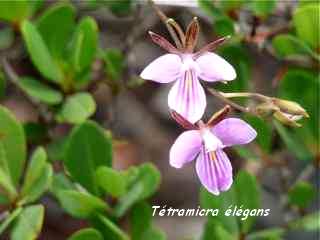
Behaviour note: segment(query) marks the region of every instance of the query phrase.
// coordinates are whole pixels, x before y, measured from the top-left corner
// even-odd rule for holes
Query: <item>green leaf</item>
[[[60,110],[56,116],[57,120],[60,122],[65,122],[73,124],[78,124],[83,122],[87,119],[92,115],[93,115],[96,109],[96,105],[94,100],[92,96],[88,93],[83,92],[81,93],[77,93],[73,95],[68,97]]]
[[[75,11],[72,5],[65,3],[60,4],[56,4],[46,10],[40,18],[38,19],[36,24],[52,56],[60,58],[63,57],[63,51],[66,47],[72,33],[73,29],[75,26]]]
[[[100,212],[104,212],[109,208],[107,204],[108,203],[106,203],[100,199],[90,194],[76,191],[72,190],[60,190],[62,191],[58,191],[58,195],[57,195],[60,203],[63,209],[65,209],[67,213],[76,218],[86,219],[91,217]]]
[[[120,50],[116,49],[107,49],[103,54],[103,59],[105,63],[105,70],[110,78],[113,80],[118,80],[120,79],[125,66],[124,63],[124,57]]]
[[[154,227],[147,229],[145,233],[143,235],[141,239],[142,240],[150,240],[148,239],[157,240],[166,240],[166,236],[164,232],[159,229],[158,229]]]
[[[86,68],[90,66],[96,54],[98,37],[98,27],[94,19],[90,17],[86,17],[82,19],[77,27],[72,44],[71,57],[72,64],[77,73],[82,71]]]
[[[251,210],[259,208],[260,202],[260,192],[256,181],[254,177],[244,171],[240,171],[236,177],[233,185],[227,192],[223,192],[218,196],[213,195],[203,188],[201,190],[200,195],[200,199],[201,207],[205,209],[219,209],[219,214],[216,216],[209,216],[210,220],[209,225],[212,226],[219,224],[229,233],[234,236],[241,232],[246,233],[250,230],[254,223],[255,217],[250,216],[246,217],[243,213],[240,217],[233,216],[229,209],[233,212],[236,206],[238,210],[242,207],[242,213],[247,209]],[[215,231],[215,229],[208,229],[205,231]]]
[[[255,177],[244,171],[240,171],[236,177],[235,181],[234,186],[236,193],[237,202],[237,206],[243,206],[243,209],[258,210],[260,206],[260,191]],[[255,222],[256,218],[256,217],[252,216],[248,216],[244,221],[241,216],[240,219],[240,223],[241,229],[243,233],[248,233],[249,231],[252,227]]]
[[[95,229],[91,228],[85,228],[87,229],[82,229],[73,234],[72,236],[67,239],[69,240],[103,240],[103,237],[100,232]]]
[[[278,96],[281,98],[290,100],[298,103],[305,109],[306,109],[310,116],[310,118],[300,121],[301,123],[305,123],[303,127],[294,130],[295,133],[299,134],[300,139],[303,139],[304,144],[319,144],[320,128],[319,129],[320,119],[320,112],[318,111],[319,107],[317,103],[320,101],[320,96],[316,93],[315,89],[319,89],[320,85],[319,76],[313,72],[302,69],[296,69],[290,68],[280,81]]]
[[[228,84],[224,84],[222,83],[218,85],[217,86],[218,90],[223,91],[229,92],[234,91],[244,91],[248,89],[248,82],[250,78],[250,68],[251,64],[250,59],[251,59],[246,49],[242,46],[238,44],[232,44],[234,45],[229,45],[224,47],[220,49],[219,53],[235,68],[237,74],[237,78],[233,81],[229,82]]]
[[[256,16],[265,17],[271,13],[274,9],[276,6],[277,0],[262,0],[264,1],[258,0],[250,0],[248,3],[249,8],[251,9]]]
[[[219,18],[225,16],[225,15],[221,10],[217,8],[211,0],[198,0],[198,4],[201,9],[209,16],[214,20],[217,18]]]
[[[0,191],[3,190],[3,194],[4,192],[6,198],[5,200],[10,199],[8,200],[13,200],[16,198],[17,194],[15,187],[10,177],[10,174],[8,166],[8,162],[5,154],[5,150],[3,145],[0,140]]]
[[[32,61],[42,75],[52,81],[56,83],[60,83],[63,78],[62,72],[58,66],[54,61],[49,51],[47,46],[37,28],[28,20],[23,21],[21,29],[23,38],[30,56],[31,56]]]
[[[96,180],[98,185],[107,193],[111,194],[111,196],[116,197],[122,196],[126,191],[126,181],[124,177],[120,172],[108,167],[102,166],[101,168],[100,166],[96,172]]]
[[[26,156],[26,146],[25,137],[24,133],[23,128],[19,122],[15,118],[6,108],[0,106],[0,141],[3,145],[4,150],[11,179],[14,185],[17,185],[23,170]]]
[[[10,47],[12,44],[14,40],[14,33],[11,27],[6,27],[0,30],[0,50],[6,49]]]
[[[207,223],[206,224],[204,232],[200,240],[224,239],[222,240],[232,240],[236,239],[236,237],[228,232],[228,231],[224,229],[222,225],[215,221],[210,218],[209,218]]]
[[[100,214],[99,214],[93,219],[92,220],[92,225],[102,233],[105,238],[105,239],[112,240],[128,240],[130,239],[128,235],[124,232],[113,222],[111,220]]]
[[[106,4],[109,8],[114,14],[122,16],[124,15],[128,15],[130,13],[132,4],[132,0],[124,0],[120,1],[105,1],[104,4]]]
[[[299,7],[294,11],[293,16],[293,23],[297,33],[298,37],[310,45],[312,48],[317,49],[319,46],[320,41],[319,22],[320,12],[320,8],[319,4],[309,4],[311,5],[307,5]]]
[[[320,211],[313,213],[293,221],[288,224],[289,229],[292,230],[297,230],[314,231],[319,231],[320,229],[320,220],[319,222],[320,215]]]
[[[130,218],[131,234],[132,240],[141,240],[146,231],[152,226],[152,209],[150,205],[146,202],[142,201],[134,205],[130,213]],[[154,238],[149,238],[152,239]]]
[[[21,193],[22,195],[26,195],[34,185],[38,178],[42,175],[46,165],[47,155],[45,149],[42,147],[38,147],[33,153],[31,157],[31,159],[27,168],[23,186],[22,185]]]
[[[31,77],[21,77],[18,83],[18,84],[23,91],[24,91],[30,96],[35,99],[47,104],[52,105],[59,104],[62,100],[63,96],[62,95],[59,91],[55,90],[50,87]]]
[[[298,38],[294,36],[287,34],[280,34],[273,38],[272,43],[274,49],[275,49],[276,53],[280,58],[284,58],[289,57],[300,55],[308,55],[318,60],[320,60],[320,58],[317,54],[313,52],[309,46]]]
[[[32,205],[34,206],[29,206],[23,209],[23,210],[19,216],[12,230],[11,235],[11,239],[14,240],[22,240],[20,239],[29,240],[33,240],[37,239],[38,235],[40,234],[43,222],[44,216],[44,207],[41,205]]]
[[[285,127],[283,125],[276,121],[273,121],[273,123],[280,137],[289,150],[299,159],[305,161],[312,159],[312,156],[310,152],[306,148],[301,140],[300,141],[294,136],[292,132],[291,132]]]
[[[233,185],[227,192],[223,192],[218,196],[216,196],[212,194],[205,189],[201,187],[200,196],[200,203],[202,208],[205,209],[219,209],[219,213],[224,213],[229,207],[234,205],[235,203],[236,205],[236,197],[235,195],[236,193]],[[226,216],[223,214],[219,214],[216,216],[208,216],[210,223],[208,223],[212,226],[219,224],[221,224],[224,229],[228,232],[233,235],[237,235],[239,231],[239,226],[236,217],[230,216]],[[209,229],[205,230],[209,232]]]
[[[52,141],[47,145],[48,157],[50,162],[58,161],[62,161],[64,158],[67,145],[68,141],[68,136],[65,136],[55,139]]]
[[[0,5],[0,19],[12,22],[19,22],[24,19],[28,17],[30,12],[29,5],[29,1],[27,0],[23,0],[19,1],[2,1]]]
[[[34,185],[30,190],[30,191],[26,193],[25,197],[21,199],[22,200],[18,203],[22,204],[31,203],[39,199],[49,188],[51,184],[52,180],[53,170],[51,165],[47,163],[44,170],[42,174],[37,180],[34,184]]]
[[[75,186],[74,185],[69,179],[67,176],[62,173],[58,173],[53,175],[52,183],[50,187],[50,191],[58,198],[59,191],[66,190],[76,190]]]
[[[107,136],[104,130],[95,123],[91,121],[88,121],[78,126],[73,129],[69,139],[69,142],[66,148],[66,154],[64,160],[65,165],[67,169],[70,173],[73,178],[89,191],[94,194],[98,194],[98,188],[95,179],[95,172],[99,166],[106,166],[111,167],[112,163],[112,143],[111,139]]]
[[[271,151],[272,143],[272,129],[270,125],[260,118],[249,115],[246,115],[245,117],[245,121],[247,121],[257,132],[258,133],[256,138],[255,140],[267,154],[268,153]]]
[[[0,236],[7,228],[19,215],[22,211],[22,208],[16,208],[15,210],[10,213],[0,225]]]
[[[132,205],[141,200],[143,200],[149,197],[156,191],[159,186],[160,182],[160,173],[152,163],[147,163],[140,166],[134,180],[130,180],[133,182],[128,186],[128,192],[120,198],[118,203],[115,207],[114,212],[115,216],[120,217],[124,215],[125,213]]]
[[[289,190],[288,195],[288,200],[290,204],[295,205],[301,208],[306,208],[316,196],[316,190],[310,183],[306,182],[299,182],[296,184]]]
[[[272,228],[268,229],[255,232],[252,233],[248,235],[248,240],[280,240],[284,239],[282,238],[285,233],[285,230],[281,228]]]
[[[234,24],[234,23],[231,18],[227,16],[222,16],[224,17],[220,17],[214,21],[214,31],[217,35],[222,36],[232,35],[235,33]]]

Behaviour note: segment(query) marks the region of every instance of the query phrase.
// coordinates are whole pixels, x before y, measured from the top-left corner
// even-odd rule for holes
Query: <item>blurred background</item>
[[[150,199],[150,204],[178,208],[214,207],[224,209],[237,203],[229,193],[214,197],[202,189],[193,162],[181,169],[170,168],[168,158],[169,149],[183,129],[172,120],[168,112],[167,97],[171,84],[160,84],[143,80],[138,76],[145,66],[165,52],[152,42],[146,31],[151,30],[165,37],[172,42],[166,28],[149,3],[145,1],[125,0],[113,1],[85,0],[79,1],[31,1],[32,6],[26,12],[16,1],[0,1],[0,104],[11,111],[24,127],[29,154],[36,146],[43,145],[47,151],[49,160],[55,172],[61,171],[62,147],[58,148],[56,142],[67,136],[74,125],[78,124],[83,120],[70,120],[63,105],[69,97],[78,92],[88,92],[95,103],[95,109],[85,117],[95,121],[113,137],[113,169],[122,170],[151,161],[161,172],[161,183],[157,191]],[[203,84],[225,92],[255,92],[296,102],[306,109],[311,118],[301,120],[302,127],[296,128],[286,126],[272,116],[264,119],[234,111],[229,116],[240,116],[252,125],[258,132],[258,138],[249,145],[227,149],[234,171],[235,179],[240,170],[252,177],[250,184],[238,184],[231,192],[243,191],[247,198],[258,198],[252,207],[270,209],[270,216],[251,218],[251,223],[246,226],[235,218],[177,217],[153,217],[153,224],[164,232],[167,240],[205,239],[319,239],[319,167],[320,163],[319,146],[319,71],[320,64],[319,15],[319,1],[287,1],[282,0],[222,1],[203,0],[155,1],[156,5],[169,17],[175,19],[184,30],[195,15],[197,16],[201,27],[197,49],[222,36],[231,35],[231,39],[216,50],[222,56],[234,66],[237,72],[237,79],[229,84],[215,83]],[[43,46],[33,42],[36,37],[29,25],[25,24],[25,18],[38,29],[49,49],[59,48],[60,36],[73,44],[75,38],[70,36],[80,28],[66,30],[70,20],[67,14],[57,17],[57,21],[40,24],[46,13],[62,4],[66,4],[74,9],[72,22],[77,24],[89,15],[97,27],[87,38],[84,34],[83,48],[94,49],[94,53],[83,52],[83,56],[93,55],[88,61],[79,62],[86,66],[78,72],[61,60],[58,65],[63,71],[65,82],[54,82],[52,75],[51,62],[41,55],[34,53]],[[50,193],[46,193],[39,200],[45,207],[45,216],[41,233],[37,239],[66,239],[75,231],[88,226],[88,221],[74,218],[67,214]],[[64,100],[54,105],[39,93],[47,91],[33,81],[43,83],[62,94]],[[209,119],[212,114],[225,106],[220,100],[207,94],[208,105],[204,119]],[[251,99],[235,99],[238,104],[255,107],[256,102]],[[124,217],[118,224],[126,231],[131,228],[128,219]],[[1,235],[1,239],[9,239],[9,230]],[[64,49],[59,57],[63,59],[69,50]],[[232,224],[239,225],[239,230],[233,230]],[[159,238],[150,237],[145,239],[151,240]],[[84,32],[90,32],[89,26]]]

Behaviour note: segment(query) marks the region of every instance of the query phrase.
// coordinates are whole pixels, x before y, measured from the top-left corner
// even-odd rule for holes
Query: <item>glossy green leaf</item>
[[[320,41],[319,22],[320,12],[320,8],[319,4],[312,4],[303,6],[297,8],[293,14],[293,23],[296,30],[296,32],[299,38],[303,40],[315,49],[319,47]]]
[[[320,129],[319,126],[320,122],[320,118],[319,107],[317,103],[320,101],[320,97],[315,90],[320,88],[320,83],[318,75],[316,73],[302,69],[295,69],[291,68],[283,77],[280,82],[278,97],[299,103],[309,114],[310,118],[298,121],[303,124],[303,127],[293,130],[293,132],[299,134],[300,140],[306,144],[319,144]]]
[[[124,215],[125,213],[132,205],[141,200],[143,200],[149,197],[156,191],[159,186],[160,182],[160,175],[159,171],[155,167],[155,166],[150,163],[147,163],[140,166],[136,175],[134,172],[135,176],[131,181],[131,183],[128,187],[127,193],[120,198],[118,203],[115,207],[114,212],[115,216],[120,217]]]
[[[89,218],[100,212],[105,212],[108,208],[108,207],[107,203],[96,197],[90,194],[76,191],[72,190],[60,190],[62,191],[58,191],[58,198],[61,205],[63,209],[72,216],[76,218]]]
[[[34,185],[30,190],[30,191],[26,193],[25,197],[21,199],[21,203],[25,204],[27,203],[31,203],[37,200],[49,189],[52,182],[52,178],[53,172],[52,166],[48,163],[47,163],[44,169],[42,174],[37,180],[34,184]]]
[[[302,41],[298,38],[292,35],[286,34],[280,34],[273,38],[272,43],[272,45],[275,50],[277,55],[281,58],[292,57],[300,55],[308,55],[320,61],[320,57],[315,53],[312,50],[306,43]]]
[[[84,17],[80,22],[74,35],[71,53],[71,60],[76,71],[76,72],[80,72],[91,65],[94,58],[96,54],[98,37],[98,27],[94,19],[90,17]]]
[[[213,28],[215,33],[219,36],[223,36],[232,35],[235,33],[234,24],[232,20],[232,19],[227,16],[222,16],[224,17],[220,17],[214,21],[214,25]]]
[[[260,118],[249,115],[246,115],[244,120],[250,124],[257,132],[257,136],[255,140],[261,147],[266,153],[269,153],[271,151],[272,143],[272,128],[269,123],[266,122]]]
[[[11,239],[14,240],[22,240],[20,239],[29,240],[33,240],[37,239],[41,231],[44,217],[44,207],[41,205],[32,205],[34,206],[29,206],[23,209],[18,218],[11,232]]]
[[[319,231],[320,229],[320,220],[319,222],[320,216],[320,211],[313,213],[302,217],[289,223],[288,226],[290,230],[296,230],[313,231]]]
[[[19,215],[22,212],[22,208],[18,207],[20,208],[17,208],[10,213],[0,225],[0,236],[8,227]]]
[[[220,193],[220,195],[216,196],[207,191],[205,188],[201,188],[200,195],[200,202],[201,208],[206,209],[219,209],[219,213],[224,213],[230,206],[234,206],[236,203],[236,193],[233,185],[228,191]],[[232,216],[226,216],[223,214],[219,214],[216,216],[209,216],[208,218],[210,219],[208,224],[211,226],[222,224],[220,225],[229,233],[233,235],[237,235],[239,231],[239,225],[236,217]],[[213,232],[215,229],[208,229],[208,225],[206,231]]]
[[[227,84],[219,83],[221,84],[217,85],[218,90],[225,91],[225,92],[240,91],[246,91],[248,88],[248,80],[249,82],[251,72],[250,71],[251,62],[250,61],[250,57],[246,49],[242,46],[238,44],[232,44],[234,45],[229,45],[219,49],[219,53],[235,68],[237,74],[237,78],[233,81],[232,81]]]
[[[87,229],[82,229],[73,234],[72,236],[67,239],[69,240],[103,240],[103,237],[100,232],[93,228],[85,228]]]
[[[34,186],[34,184],[37,180],[42,174],[44,170],[46,165],[47,155],[45,149],[42,147],[38,147],[33,153],[31,157],[31,159],[27,168],[26,173],[24,180],[24,183],[21,190],[21,194],[24,195]]]
[[[301,139],[297,138],[297,136],[293,134],[290,130],[285,127],[280,123],[276,121],[272,121],[280,137],[291,153],[293,153],[298,159],[306,161],[312,159],[312,155],[311,154],[305,146]]]
[[[57,197],[58,197],[59,191],[66,190],[76,190],[75,186],[65,174],[61,173],[57,173],[53,175],[52,179],[52,183],[50,187],[50,191]]]
[[[306,208],[316,196],[316,190],[310,183],[306,182],[298,182],[289,190],[288,195],[288,200],[290,204],[295,205],[301,208]]]
[[[49,50],[37,28],[28,20],[23,21],[21,29],[23,38],[30,56],[34,65],[35,65],[41,74],[48,79],[59,84],[62,80],[63,76],[61,71],[57,64],[54,61],[49,51]]]
[[[159,229],[154,227],[147,229],[145,233],[143,235],[141,239],[142,240],[147,240],[151,239],[156,240],[165,240],[167,239],[165,233]]]
[[[59,104],[62,100],[63,96],[62,95],[59,91],[55,90],[48,86],[42,83],[38,80],[34,79],[30,77],[21,77],[18,83],[21,89],[33,98],[47,104],[52,105]]]
[[[83,92],[81,93],[77,93],[73,95],[68,97],[61,108],[56,117],[59,122],[65,122],[73,124],[78,124],[83,122],[87,119],[92,115],[93,115],[96,109],[96,105],[94,100],[92,96],[88,93]]]
[[[6,171],[4,169],[0,168],[0,187],[3,192],[10,200],[14,200],[14,199],[17,195],[16,189],[11,181],[10,177]]]
[[[99,166],[104,166],[111,167],[112,163],[112,143],[110,138],[108,137],[103,129],[95,123],[91,121],[88,121],[78,126],[73,129],[69,139],[69,142],[66,148],[66,153],[64,161],[65,165],[67,169],[70,173],[74,180],[78,182],[89,191],[94,194],[98,194],[98,189],[95,178],[95,173]]]
[[[248,0],[248,5],[251,10],[252,10],[255,15],[259,16],[264,17],[271,13],[274,9],[276,6],[277,0],[262,0],[264,1],[256,0],[250,0],[249,2]]]
[[[281,228],[272,228],[268,229],[255,232],[252,233],[248,235],[248,240],[282,240],[283,238],[284,233],[285,235],[285,230]]]
[[[30,12],[29,5],[29,1],[27,0],[23,0],[19,1],[2,1],[0,5],[0,19],[12,22],[19,22],[24,19],[27,18]]]
[[[150,205],[146,202],[142,201],[134,205],[130,213],[130,218],[131,234],[132,240],[141,240],[143,235],[144,235],[147,230],[152,227],[152,209]]]
[[[122,16],[122,15],[126,15],[130,13],[133,0],[123,0],[121,1],[107,1],[103,3],[106,4],[106,5],[114,14]]]
[[[96,174],[96,180],[98,185],[107,193],[111,194],[111,196],[116,197],[122,196],[126,191],[126,180],[122,174],[118,171],[108,167],[102,166],[97,169]]]
[[[238,206],[242,206],[243,209],[251,209],[249,210],[259,209],[260,205],[260,191],[255,177],[244,171],[240,171],[236,177],[234,184],[234,188],[236,193],[237,205]],[[254,222],[255,224],[256,217],[252,216],[248,216],[244,221],[241,216],[240,225],[243,233],[248,233],[253,226]]]
[[[7,27],[0,30],[0,50],[8,48],[11,46],[14,40],[14,33],[12,29],[13,28]]]
[[[47,9],[37,21],[36,24],[39,31],[50,52],[52,56],[62,58],[63,50],[67,47],[68,40],[70,40],[73,29],[75,26],[75,12],[73,7],[71,4],[64,3],[60,4],[56,4]]]
[[[110,78],[113,80],[118,80],[120,79],[125,66],[124,63],[124,57],[121,52],[117,49],[107,49],[103,54],[103,59],[105,63],[105,70]]]
[[[23,170],[26,156],[26,146],[25,137],[23,129],[21,125],[9,111],[5,107],[0,106],[0,141],[3,145],[4,150],[11,179],[14,185],[17,185]]]
[[[228,231],[224,229],[222,225],[215,221],[211,218],[209,218],[205,226],[203,236],[202,234],[201,240],[210,240],[215,239],[232,240],[236,239],[236,237],[228,232]]]
[[[119,228],[116,224],[106,217],[100,214],[99,214],[94,218],[92,220],[92,225],[102,233],[105,239],[112,240],[128,240],[130,239],[128,235]]]

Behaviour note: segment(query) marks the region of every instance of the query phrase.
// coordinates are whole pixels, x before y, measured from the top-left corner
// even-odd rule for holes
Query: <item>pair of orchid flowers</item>
[[[197,41],[199,30],[199,24],[195,17],[188,27],[185,35],[182,41],[184,47],[179,50],[163,37],[150,31],[151,40],[169,52],[150,63],[142,72],[140,76],[144,79],[154,81],[160,83],[166,83],[175,82],[168,95],[168,105],[171,110],[172,116],[180,125],[186,129],[176,140],[172,146],[170,152],[170,165],[176,168],[180,168],[185,164],[197,158],[196,163],[196,171],[203,186],[210,192],[216,195],[223,191],[227,191],[231,186],[233,181],[231,163],[223,149],[233,145],[246,144],[250,142],[256,137],[257,133],[252,127],[242,120],[237,118],[225,118],[230,108],[227,106],[222,110],[216,114],[205,124],[201,120],[206,108],[206,95],[204,90],[200,83],[199,79],[209,82],[224,81],[230,81],[236,79],[236,73],[233,67],[224,59],[211,51],[224,42],[228,37],[221,38],[207,45],[197,52],[193,52]]]

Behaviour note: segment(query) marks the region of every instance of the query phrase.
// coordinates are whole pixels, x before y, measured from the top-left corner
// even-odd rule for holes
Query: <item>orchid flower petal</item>
[[[213,194],[218,195],[223,191],[227,191],[231,186],[233,181],[232,176],[232,166],[229,159],[225,153],[225,152],[220,149],[214,152],[206,152],[204,146],[197,159],[196,164],[196,170],[199,178],[202,184],[207,190]]]
[[[213,127],[211,129],[214,135],[218,137],[221,141],[225,148],[226,147],[234,145],[241,145],[246,144],[250,142],[257,136],[257,132],[248,124],[242,120],[237,118],[229,118],[223,120]]]
[[[206,96],[204,90],[196,76],[195,71],[188,70],[184,72],[184,76],[175,83],[169,93],[168,99],[168,103],[169,107],[177,112],[190,122],[194,123],[201,119],[205,111],[206,103]]]
[[[180,76],[181,76],[181,68],[182,64],[181,60],[179,56],[175,54],[166,54],[151,62],[142,72],[141,75],[140,73],[141,78],[154,81],[160,83],[167,83],[171,82],[175,80]]]
[[[197,58],[196,61],[200,70],[199,74],[198,72],[200,78],[206,81],[211,81],[209,82],[218,81],[227,81],[234,80],[236,77],[236,73],[234,68],[225,60],[221,57],[216,54],[210,52],[206,52]]]
[[[186,131],[179,136],[176,140],[172,146],[170,150],[170,165],[176,168],[181,168],[184,164],[193,160],[200,151],[201,150],[202,142],[201,136],[198,130],[188,130],[190,131]]]

